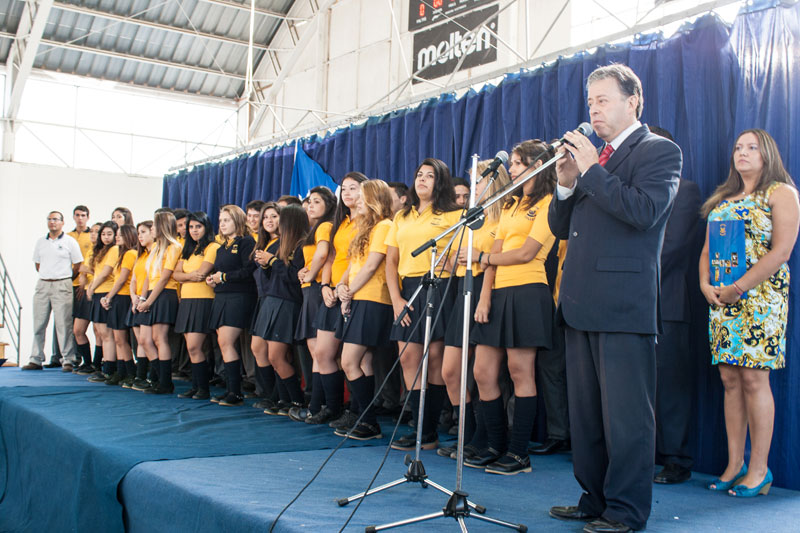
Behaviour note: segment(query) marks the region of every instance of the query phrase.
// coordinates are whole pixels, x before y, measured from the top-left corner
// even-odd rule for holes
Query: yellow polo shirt
[[[489,253],[493,244],[496,239],[496,233],[499,221],[492,221],[494,222],[485,221],[482,227],[473,232],[473,247],[480,252]],[[473,276],[477,276],[483,272],[479,261],[479,257],[473,253],[473,263],[472,268],[473,272]],[[456,272],[456,277],[464,277],[466,273],[466,266],[458,265]],[[467,235],[465,233],[461,246],[466,247],[468,243]],[[456,245],[459,238],[457,237]]]
[[[142,292],[144,281],[147,275],[146,270],[146,263],[149,253],[146,249],[136,259],[133,269],[133,274],[136,280],[136,295],[140,296]]]
[[[339,283],[349,264],[348,251],[351,242],[356,234],[356,226],[348,215],[342,222],[333,238],[333,243],[335,250],[335,254],[332,267],[331,280],[330,284],[335,287]]]
[[[377,252],[385,255],[387,250],[386,238],[393,225],[392,220],[384,219],[376,224],[371,231],[368,248],[362,256],[351,258],[348,283],[352,283],[358,273],[364,265],[370,253]],[[391,305],[391,300],[386,281],[385,258],[364,286],[353,295],[353,300],[364,300]]]
[[[528,263],[508,266],[498,266],[495,278],[494,288],[502,288],[533,283],[542,283],[547,284],[547,280],[544,263],[555,240],[547,220],[548,210],[553,195],[547,195],[530,208],[526,209],[517,209],[520,200],[516,200],[509,208],[503,209],[497,230],[496,239],[503,240],[502,252],[521,248],[529,236],[542,245],[534,259]]]
[[[310,268],[318,243],[322,241],[330,241],[330,234],[332,227],[332,222],[324,222],[319,225],[315,233],[313,245],[307,245],[303,246],[303,252],[305,263],[305,268]],[[317,275],[316,280],[317,282],[321,282],[322,276],[322,270],[321,268]],[[311,283],[305,283],[301,285],[302,288],[309,287]]]
[[[117,294],[122,295],[130,295],[129,282],[130,273],[132,271],[137,258],[137,252],[134,248],[125,252],[121,261],[118,265],[116,260],[112,265],[107,259],[105,263],[113,268],[113,274],[115,281],[120,279],[122,269],[127,269],[129,272],[125,276],[125,281]]]
[[[96,293],[108,293],[113,287],[115,282],[114,267],[119,257],[119,246],[113,245],[107,252],[101,261],[98,261],[94,268],[94,277],[98,277],[105,266],[109,266],[112,270],[111,272],[95,290]]]
[[[207,245],[203,253],[199,255],[194,253],[187,259],[183,260],[183,273],[189,273],[194,272],[200,268],[202,264],[207,262],[213,265],[220,245],[216,242],[212,242]],[[184,282],[181,284],[180,295],[182,299],[213,299],[215,296],[214,289],[207,285],[204,280],[199,282]]]
[[[84,260],[90,252],[92,248],[91,235],[88,229],[86,231],[79,233],[75,229],[67,234],[72,237],[78,242]],[[73,281],[73,286],[78,286],[78,276]]]
[[[156,259],[158,252],[155,245],[151,253],[155,255],[148,271],[149,282],[148,287],[151,292],[160,279],[161,275],[163,269],[174,270],[180,257],[181,249],[180,245],[170,244],[163,254],[161,264],[156,266]],[[179,284],[171,277],[165,286],[163,290],[177,290]]]
[[[398,271],[400,278],[422,276],[430,271],[431,250],[429,249],[416,257],[411,257],[411,252],[458,221],[461,214],[460,210],[442,213],[434,213],[432,206],[427,206],[421,214],[413,205],[404,217],[401,210],[395,215],[392,226],[387,235],[385,245],[397,248],[399,252]],[[443,248],[447,243],[451,235],[448,235],[437,242],[437,253],[444,252]],[[446,270],[443,275],[447,276]]]

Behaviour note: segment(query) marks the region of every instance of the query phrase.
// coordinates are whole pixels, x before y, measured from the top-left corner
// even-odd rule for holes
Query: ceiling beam
[[[183,34],[229,44],[244,46],[248,46],[250,42],[220,35],[196,31],[190,29],[141,19],[130,16],[122,15],[59,1],[54,1],[54,7],[60,10],[131,24],[158,29],[169,32]],[[262,44],[254,43],[253,48],[261,50],[271,50],[271,48]]]
[[[310,19],[308,24],[303,26],[303,34],[288,59],[283,65],[277,77],[263,96],[263,100],[258,103],[265,104],[257,110],[252,122],[249,127],[249,138],[253,138],[256,133],[263,122],[270,108],[269,106],[273,103],[285,80],[311,42],[317,35],[317,28],[319,24],[320,14],[326,12],[333,4],[337,0],[325,0],[320,7]]]
[[[208,3],[245,11],[249,13],[251,9],[249,5],[242,4],[228,0],[200,0]],[[301,21],[307,19],[300,17],[290,17],[285,14],[256,7],[254,12],[257,14],[280,19]]]

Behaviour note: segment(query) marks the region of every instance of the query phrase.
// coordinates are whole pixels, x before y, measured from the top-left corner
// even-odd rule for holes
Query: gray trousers
[[[33,299],[33,342],[30,362],[41,365],[45,359],[44,348],[51,311],[54,317],[56,335],[64,361],[72,364],[76,363],[76,355],[75,342],[72,333],[72,317],[73,299],[72,280],[70,279],[49,282],[39,279],[36,286]]]

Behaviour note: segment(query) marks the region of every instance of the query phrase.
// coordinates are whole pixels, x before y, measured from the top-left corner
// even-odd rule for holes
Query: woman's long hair
[[[152,220],[143,221],[136,225],[137,237],[137,251],[140,256],[144,253],[147,253],[147,249],[141,245],[138,241],[138,231],[141,226],[145,226],[152,232],[154,224]]]
[[[270,242],[276,237],[280,229],[280,225],[275,235],[269,233],[264,227],[263,223],[265,214],[269,210],[274,210],[280,217],[281,207],[275,202],[266,202],[263,206],[260,212],[259,221],[259,227],[257,235],[257,241],[249,259],[253,259],[257,250],[265,250]]]
[[[116,266],[116,268],[120,268],[124,256],[128,251],[137,249],[138,245],[138,237],[136,228],[132,225],[128,224],[123,224],[118,230],[121,238],[122,244],[120,245],[119,254]]]
[[[534,186],[531,194],[527,195],[523,193],[524,186],[516,189],[506,201],[503,207],[507,208],[511,206],[515,200],[520,200],[518,209],[528,209],[537,203],[541,199],[555,191],[557,180],[555,165],[551,165],[537,175],[534,179]],[[538,159],[545,163],[554,156],[548,152],[548,146],[544,141],[537,139],[523,141],[515,146],[511,152],[518,155],[525,166],[529,167]]]
[[[374,227],[381,221],[392,217],[392,198],[389,186],[381,180],[369,180],[361,183],[361,200],[367,209],[365,214],[356,218],[356,234],[349,246],[348,253],[350,258],[362,257],[368,249],[371,234]]]
[[[123,215],[124,221],[124,225],[129,225],[134,226],[134,221],[132,216],[132,212],[128,208],[124,207],[116,207],[112,212],[112,216],[114,212],[119,212]]]
[[[246,214],[239,206],[231,204],[220,207],[220,213],[227,213],[231,218],[234,224],[234,238],[250,234],[246,222]],[[223,242],[228,238],[220,233],[220,237]]]
[[[186,224],[186,237],[181,256],[185,260],[190,258],[192,254],[198,255],[202,255],[209,244],[214,241],[214,232],[212,223],[206,213],[202,211],[197,211],[188,214]],[[189,223],[193,221],[199,223],[205,228],[205,232],[199,241],[194,241],[188,230]]]
[[[334,237],[340,226],[348,215],[352,219],[351,209],[345,205],[342,199],[340,190],[339,198],[337,204],[333,218],[332,224],[330,244],[331,248],[331,253],[335,255]],[[367,181],[368,177],[362,173],[353,171],[346,174],[343,178],[341,183],[343,188],[345,180],[349,179],[354,181],[359,185]]]
[[[280,215],[279,226],[280,242],[277,257],[286,264],[288,265],[294,253],[305,238],[309,231],[309,223],[307,215],[305,211],[301,206],[293,205],[289,205],[281,209]]]
[[[115,238],[118,229],[118,225],[110,220],[103,223],[100,228],[98,233],[98,237],[93,249],[93,255],[91,261],[91,266],[93,270],[95,269],[97,264],[101,263],[108,251],[115,245],[114,240],[108,245],[104,245],[102,241],[102,233],[104,229],[108,228],[112,229]]]
[[[502,165],[497,168],[497,175],[493,182],[489,185],[488,189],[483,196],[484,199],[490,198],[510,183],[510,177],[504,165]],[[496,202],[484,210],[487,221],[495,221],[499,220],[502,209],[501,202]],[[477,172],[479,176],[489,167],[493,160],[482,160],[477,163]]]
[[[316,221],[306,237],[304,245],[315,245],[315,235],[318,228],[323,223],[332,221],[335,208],[336,210],[336,198],[332,192],[326,186],[318,186],[310,190],[307,198],[310,198],[312,194],[318,194],[323,200],[326,206],[324,214]],[[333,234],[331,234],[332,239]]]
[[[455,191],[449,167],[441,160],[433,158],[425,158],[414,173],[414,180],[423,166],[431,166],[434,170],[435,177],[432,198],[432,208],[435,213],[441,213],[456,210],[458,207],[455,202]],[[412,207],[419,208],[420,200],[413,186],[409,191],[409,197],[410,205],[402,209],[399,213],[404,217],[409,213]]]
[[[154,217],[155,239],[153,247],[148,257],[146,265],[147,272],[151,273],[151,268],[154,264],[160,268],[163,263],[164,255],[171,243],[179,247],[181,246],[177,238],[177,227],[176,220],[172,212],[168,211],[157,211]]]
[[[737,137],[737,143],[742,136],[749,133],[755,135],[758,140],[759,150],[763,163],[761,174],[755,191],[764,191],[774,182],[786,183],[794,187],[796,186],[794,182],[784,166],[776,143],[769,133],[762,129],[748,129],[740,133]],[[715,207],[724,199],[738,194],[744,191],[745,185],[740,173],[735,169],[735,147],[731,154],[729,173],[725,182],[718,186],[714,192],[703,205],[701,209],[702,216],[706,218]]]

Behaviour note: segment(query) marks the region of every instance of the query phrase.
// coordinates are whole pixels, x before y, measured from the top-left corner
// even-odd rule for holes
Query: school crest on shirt
[[[538,207],[532,207],[526,214],[526,218],[530,220],[534,220],[536,217],[538,211]]]
[[[231,249],[231,253],[233,254],[237,254],[238,252],[238,244],[234,244]]]

